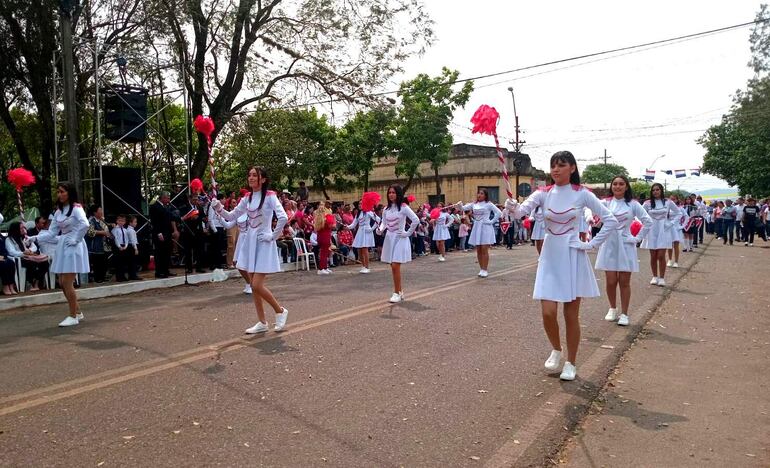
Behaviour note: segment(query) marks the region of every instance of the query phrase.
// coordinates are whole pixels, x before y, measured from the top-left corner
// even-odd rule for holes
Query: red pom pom
[[[194,120],[194,126],[196,131],[204,135],[207,139],[210,146],[211,144],[211,136],[215,130],[215,126],[213,121],[209,116],[198,115]]]
[[[641,230],[643,226],[641,222],[637,220],[635,220],[631,223],[630,227],[630,231],[633,236],[637,236]]]
[[[196,194],[202,192],[204,188],[203,185],[202,181],[197,178],[190,181],[190,188],[192,192],[192,193]]]
[[[433,221],[434,220],[438,219],[441,213],[441,209],[439,208],[433,208],[430,212],[430,217]]]
[[[530,229],[531,227],[531,222],[529,218],[525,218],[525,219],[523,222],[523,227],[526,229]]]
[[[412,194],[408,194],[406,198],[407,202],[411,204],[412,203],[416,200],[415,196]]]
[[[496,135],[496,126],[499,118],[499,114],[494,107],[491,107],[487,105],[481,105],[476,111],[472,117],[471,122],[473,125],[472,133],[479,133],[491,135]]]
[[[243,197],[244,197],[250,194],[251,192],[251,191],[244,188],[243,187],[240,191],[240,196]]]
[[[375,192],[365,192],[362,197],[361,202],[361,209],[365,212],[372,211],[376,205],[380,202],[381,198],[379,193]]]
[[[335,218],[332,214],[328,214],[325,216],[325,220],[327,224],[332,224],[332,225],[336,224],[336,222]]]
[[[21,191],[23,187],[31,185],[35,183],[35,178],[32,172],[24,168],[17,168],[9,171],[7,175],[8,181],[15,186],[17,191]]]

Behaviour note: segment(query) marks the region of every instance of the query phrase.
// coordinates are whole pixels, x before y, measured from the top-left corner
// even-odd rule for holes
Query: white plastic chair
[[[15,275],[17,291],[21,293],[26,292],[26,269],[23,265],[20,257],[12,257],[15,263],[16,271],[16,275]]]
[[[295,272],[299,269],[300,262],[304,262],[306,270],[310,271],[310,259],[312,258],[313,265],[317,268],[316,258],[314,253],[307,250],[306,244],[304,240],[299,238],[294,238],[293,240],[296,252]]]

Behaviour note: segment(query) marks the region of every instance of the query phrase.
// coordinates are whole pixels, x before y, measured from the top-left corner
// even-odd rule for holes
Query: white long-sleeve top
[[[15,241],[8,236],[5,240],[5,245],[7,253],[9,257],[24,257],[24,251],[20,249]],[[38,250],[37,247],[34,243],[30,238],[26,238],[22,240],[24,250],[25,249],[37,254]]]
[[[357,227],[361,229],[367,230],[367,232],[373,231],[372,224],[372,220],[376,225],[380,224],[381,220],[373,211],[368,211],[370,212],[360,213],[356,216],[351,224],[347,225],[348,229],[352,231]]]
[[[403,204],[400,209],[394,206],[390,206],[384,210],[380,225],[378,229],[379,232],[386,232],[397,234],[403,232],[407,236],[411,236],[417,228],[419,220],[415,213],[407,204]],[[412,222],[407,231],[406,227],[406,220],[408,219]]]
[[[261,197],[261,193],[256,192],[252,194],[250,201],[248,196],[243,197],[235,208],[231,211],[225,210],[219,202],[215,207],[216,213],[224,219],[229,221],[236,220],[244,214],[248,214],[248,228],[259,233],[268,233],[272,235],[273,240],[277,239],[281,235],[283,228],[288,221],[288,217],[274,191],[268,191],[263,206],[259,210],[259,205]],[[275,230],[271,229],[271,224],[274,214],[277,219]]]
[[[613,214],[618,222],[616,229],[622,236],[633,239],[635,237],[635,243],[640,241],[646,237],[652,226],[652,219],[647,212],[638,201],[634,200],[627,202],[623,199],[612,198],[604,200],[603,203]],[[642,223],[642,228],[636,236],[632,235],[630,229],[631,225],[636,218]]]
[[[138,239],[137,234],[133,226],[129,225],[126,228],[128,235],[128,245],[135,247],[133,248],[138,248]]]
[[[493,203],[486,201],[482,202],[476,202],[462,205],[462,211],[472,211],[474,222],[485,224],[493,224],[499,219],[502,214],[501,210],[496,207]],[[490,213],[493,216],[490,218]]]
[[[127,227],[123,226],[115,226],[111,231],[112,237],[116,246],[123,248],[128,246],[130,244],[129,239],[129,233]]]

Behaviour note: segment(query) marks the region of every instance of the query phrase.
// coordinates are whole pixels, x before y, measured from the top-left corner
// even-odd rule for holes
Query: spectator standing
[[[117,282],[123,282],[127,281],[127,274],[131,277],[133,269],[133,276],[136,276],[136,272],[134,260],[134,253],[129,244],[129,235],[125,225],[126,219],[124,215],[118,215],[116,219],[116,224],[111,233],[114,241],[115,250],[113,252],[113,263],[115,270],[115,277]]]
[[[336,221],[329,208],[329,202],[327,201],[322,205],[315,212],[313,228],[316,234],[319,252],[319,264],[318,275],[331,275],[331,271],[328,267],[329,261],[329,257],[331,250],[331,244],[332,228],[336,226]]]
[[[469,233],[469,221],[467,217],[462,217],[458,228],[459,248],[464,252],[468,252],[467,245],[467,240]]]
[[[737,214],[737,210],[730,199],[725,200],[725,206],[721,211],[720,217],[722,221],[722,229],[724,234],[723,239],[723,245],[727,244],[729,239],[729,244],[733,246],[734,236],[734,227]]]
[[[300,181],[299,183],[299,187],[296,193],[296,197],[295,198],[300,201],[304,201],[307,202],[309,198],[309,190],[306,186],[305,182],[304,181]]]
[[[182,229],[181,236],[185,259],[185,266],[187,273],[191,273],[194,266],[197,273],[203,273],[207,271],[204,269],[205,255],[204,246],[205,248],[204,228],[207,232],[205,221],[205,212],[197,195],[188,194],[188,204],[181,207],[180,212],[185,212],[181,219],[182,223]]]
[[[3,294],[9,296],[18,294],[15,284],[15,276],[16,268],[15,263],[12,258],[9,257],[5,247],[5,242],[0,242],[0,281],[2,284],[2,290]]]
[[[743,212],[745,205],[745,201],[743,197],[739,197],[734,205],[735,211],[735,221],[734,225],[735,237],[738,242],[743,241]]]
[[[170,269],[172,245],[173,241],[179,238],[179,234],[170,207],[170,192],[162,192],[158,200],[150,208],[150,220],[152,225],[155,267],[155,278],[167,278],[172,275]]]
[[[136,231],[138,223],[137,217],[133,215],[129,215],[127,218],[127,224],[126,228],[128,236],[129,254],[133,256],[133,266],[129,273],[130,279],[137,280],[141,280],[143,279],[137,276],[139,253],[138,236]]]
[[[757,232],[764,241],[767,241],[767,239],[761,217],[761,208],[756,204],[756,200],[752,196],[748,200],[748,204],[744,207],[743,214],[743,239],[746,246],[753,246],[754,237]]]
[[[89,257],[91,262],[93,279],[95,283],[100,284],[105,281],[108,268],[107,263],[108,256],[111,251],[111,247],[109,240],[111,237],[110,229],[104,219],[104,215],[102,207],[98,205],[94,205],[89,208],[89,227],[85,239],[88,247]]]
[[[222,218],[217,215],[210,202],[207,205],[207,215],[208,229],[210,234],[209,253],[209,261],[211,269],[221,268],[225,268],[225,257],[227,249],[227,235]],[[222,203],[224,199],[224,194],[219,193],[216,198]]]

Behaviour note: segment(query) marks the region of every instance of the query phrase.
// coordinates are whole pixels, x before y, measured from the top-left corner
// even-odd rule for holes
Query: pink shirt
[[[458,237],[466,237],[468,234],[468,228],[467,224],[461,224],[459,227]]]

